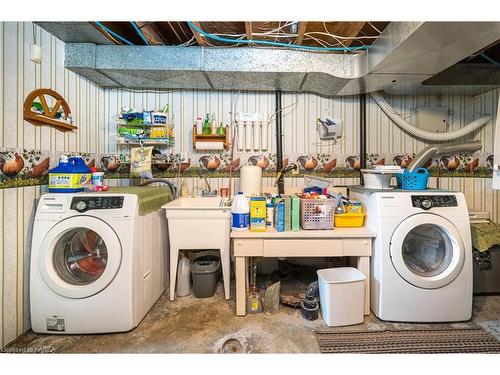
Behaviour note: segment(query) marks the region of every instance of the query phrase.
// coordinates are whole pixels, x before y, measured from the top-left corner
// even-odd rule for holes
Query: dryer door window
[[[453,257],[453,245],[448,235],[443,228],[433,224],[422,224],[410,230],[403,241],[402,248],[402,255],[404,263],[410,270],[419,275],[426,277],[437,275],[441,273],[447,269]]]
[[[53,255],[53,264],[57,273],[62,280],[73,285],[87,285],[97,280],[105,271],[108,259],[108,254],[106,245],[102,237],[94,231],[88,228],[76,228],[67,232],[59,239],[55,245]]]
[[[390,254],[393,265],[400,276],[413,285],[421,288],[432,289],[443,287],[453,281],[458,275],[462,269],[465,256],[464,244],[461,235],[452,223],[443,217],[432,214],[419,214],[410,217],[401,223],[396,229],[391,240]]]
[[[78,215],[63,220],[51,228],[43,240],[40,250],[39,270],[46,284],[55,292],[65,297],[72,298],[86,298],[101,292],[112,282],[119,270],[122,258],[121,244],[113,228],[103,221],[94,217],[83,215]]]

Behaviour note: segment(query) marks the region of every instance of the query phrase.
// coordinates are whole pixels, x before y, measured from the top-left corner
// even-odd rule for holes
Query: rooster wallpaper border
[[[61,155],[81,155],[89,166],[94,166],[105,172],[105,178],[116,179],[129,178],[129,154],[69,153],[22,149],[4,149],[0,150],[0,189],[28,186],[44,185],[48,184],[48,170],[56,166]],[[261,166],[264,177],[274,177],[276,173],[276,155],[271,153],[236,153],[231,164],[228,151],[209,153],[175,153],[159,156],[152,164],[153,175],[158,178],[193,177],[208,177],[215,178],[228,177],[232,171],[234,177],[239,177],[239,167],[248,164]],[[352,178],[359,177],[359,154],[306,154],[284,155],[284,165],[294,161],[300,166],[299,175],[289,175],[293,178],[300,178],[307,174],[330,178]],[[468,154],[459,153],[443,156],[438,159],[429,160],[426,166],[434,177],[459,177],[490,178],[492,173],[492,155],[488,153],[480,153]],[[415,154],[391,154],[367,154],[368,165],[379,164],[408,166]]]

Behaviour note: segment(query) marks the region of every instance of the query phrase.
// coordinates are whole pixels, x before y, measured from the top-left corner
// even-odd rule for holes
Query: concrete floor
[[[178,298],[173,302],[169,301],[166,292],[157,302],[136,329],[126,333],[94,335],[41,335],[30,331],[10,345],[8,349],[12,351],[23,351],[27,349],[44,347],[45,352],[68,353],[218,353],[226,351],[221,348],[230,339],[231,347],[246,353],[319,353],[319,348],[314,334],[314,330],[327,328],[321,318],[312,322],[304,320],[300,315],[300,311],[290,307],[280,306],[280,312],[274,315],[257,314],[244,317],[235,317],[235,303],[233,299],[229,301],[224,300],[221,285],[213,297],[199,300],[192,296]],[[500,296],[474,297],[473,321],[478,323],[500,340]],[[370,314],[362,325],[338,328],[347,330],[362,329],[379,330],[390,327],[394,328],[429,327],[431,324],[407,324],[382,322]]]

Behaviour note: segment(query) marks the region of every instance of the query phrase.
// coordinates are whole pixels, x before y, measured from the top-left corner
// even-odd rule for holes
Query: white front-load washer
[[[465,199],[462,193],[436,190],[416,191],[376,191],[355,187],[351,189],[350,197],[362,202],[363,208],[367,214],[366,225],[377,233],[375,240],[371,262],[371,308],[375,315],[383,320],[413,322],[445,322],[470,320],[472,312],[472,249],[468,211]]]
[[[34,221],[30,270],[30,299],[31,321],[33,331],[41,333],[68,334],[117,332],[130,330],[136,327],[165,289],[168,278],[166,274],[168,260],[166,234],[166,222],[162,210],[139,216],[137,195],[132,194],[92,193],[73,194],[46,194],[41,196]]]

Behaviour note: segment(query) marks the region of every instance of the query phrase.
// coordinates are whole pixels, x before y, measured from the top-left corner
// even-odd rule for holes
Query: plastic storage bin
[[[341,267],[337,268],[323,269],[317,271],[320,297],[320,305],[323,319],[328,326],[343,326],[363,323],[364,317],[365,283],[365,275],[355,268],[349,267]]]
[[[367,172],[363,172],[364,187],[368,189],[391,189],[390,184],[392,175],[390,174],[371,173]]]
[[[217,288],[218,278],[219,273],[220,261],[210,260],[206,260],[198,259],[193,262],[191,266],[191,272],[193,280],[193,291],[194,295],[198,298],[205,298],[213,296]]]
[[[366,215],[367,214],[361,213],[344,213],[342,214],[335,214],[335,227],[362,227],[364,223],[364,219]]]
[[[308,199],[300,198],[301,205],[300,210],[300,224],[302,228],[306,230],[329,229],[333,229],[334,218],[334,214],[336,207],[336,199]]]
[[[426,190],[429,176],[428,170],[424,168],[417,168],[412,172],[408,172],[406,169],[402,174],[396,175],[397,184],[398,188],[405,190]]]

